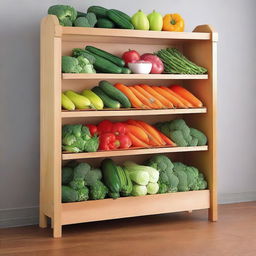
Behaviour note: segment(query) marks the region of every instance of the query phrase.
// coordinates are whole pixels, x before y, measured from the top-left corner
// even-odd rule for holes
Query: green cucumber
[[[101,164],[101,169],[102,171],[104,184],[107,186],[111,193],[119,193],[121,189],[121,186],[119,177],[117,171],[117,167],[113,161],[114,160],[107,158],[109,159],[104,159]]]
[[[128,68],[123,67],[122,70],[122,74],[131,74],[131,70]]]
[[[119,28],[126,29],[134,29],[134,27],[130,21],[125,18],[121,15],[120,14],[119,12],[115,12],[117,11],[113,9],[107,11],[107,17],[115,23]]]
[[[89,54],[95,58],[95,61],[93,65],[96,70],[96,71],[104,73],[115,73],[120,74],[122,72],[122,68],[116,65],[112,62],[102,57],[87,50],[84,51]]]
[[[125,19],[126,19],[131,22],[131,17],[125,13],[119,10],[115,9],[111,9],[111,10],[116,12],[117,13],[122,17]]]
[[[105,51],[95,47],[91,46],[86,46],[85,49],[90,52],[99,56],[108,60],[121,67],[124,67],[125,65],[125,64],[124,60],[116,56]]]
[[[131,104],[128,98],[122,92],[117,89],[110,83],[106,81],[100,81],[99,84],[99,86],[103,91],[105,93],[110,97],[120,102],[122,106],[122,107],[127,108],[131,108]]]
[[[91,6],[87,9],[87,13],[91,12],[95,14],[97,18],[106,18],[107,16],[107,11],[109,11],[105,8],[100,6]]]
[[[96,27],[103,28],[114,28],[115,26],[115,24],[110,20],[106,18],[99,18],[96,24]]]
[[[112,108],[118,108],[116,109],[120,108],[120,103],[117,101],[112,99],[106,94],[105,94],[103,90],[102,90],[97,86],[92,89],[92,90],[96,95],[100,97],[103,102],[105,107]]]

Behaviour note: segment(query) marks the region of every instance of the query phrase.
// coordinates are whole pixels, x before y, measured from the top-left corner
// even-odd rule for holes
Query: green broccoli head
[[[98,181],[102,179],[102,173],[100,169],[96,168],[97,169],[93,169],[88,172],[85,177],[85,184],[91,186]]]
[[[72,189],[77,190],[84,188],[85,184],[84,180],[82,179],[76,179],[72,180],[69,184],[69,185]]]
[[[87,163],[79,163],[74,169],[74,180],[79,179],[85,180],[85,178],[88,173],[91,169],[91,166]]]
[[[185,164],[179,162],[175,162],[174,165],[174,174],[178,177],[179,181],[178,186],[178,191],[189,191],[188,180],[188,178],[185,169],[186,169],[186,165],[183,165]]]
[[[173,131],[170,132],[170,137],[172,141],[174,141],[177,146],[184,147],[188,146],[188,142],[185,139],[182,132],[183,131],[177,130]]]
[[[81,56],[77,57],[77,58],[79,65],[82,69],[80,72],[81,73],[94,73],[96,72],[93,67],[93,65],[91,65],[89,60],[85,57],[84,56]]]
[[[161,194],[169,192],[168,191],[168,186],[164,183],[158,182],[159,186],[158,194]]]
[[[90,24],[87,18],[85,17],[78,17],[74,22],[74,26],[77,27],[90,27]]]
[[[56,15],[58,17],[60,24],[60,25],[67,26],[72,26],[72,24],[76,19],[77,15],[77,11],[72,7],[68,5],[54,5],[48,8],[48,14]]]
[[[194,128],[190,128],[190,133],[192,137],[198,140],[198,144],[196,145],[200,146],[203,146],[207,144],[207,138],[204,133]]]
[[[104,199],[106,196],[108,192],[108,190],[106,186],[99,180],[97,180],[94,184],[89,187],[90,188],[89,191],[89,196],[91,200],[95,200]]]
[[[170,192],[177,192],[178,190],[179,179],[178,178],[174,173],[172,173],[169,178],[169,185],[170,183],[168,190]]]
[[[191,167],[187,166],[186,165],[185,171],[187,175],[188,187],[191,189],[196,182],[197,178],[197,176],[196,176],[194,171]]]
[[[82,56],[89,60],[90,63],[93,64],[95,63],[95,57],[90,54],[87,52],[86,51],[86,50],[79,48],[74,48],[72,51],[72,55],[73,57],[77,57]]]
[[[82,70],[82,68],[81,68],[77,59],[73,57],[69,56],[62,56],[62,72],[65,73],[80,73]]]
[[[89,189],[86,187],[82,187],[84,188],[81,188],[77,190],[78,194],[78,200],[76,201],[85,201],[89,199]]]
[[[169,158],[167,156],[163,155],[155,155],[150,159],[149,160],[147,164],[148,165],[160,171],[160,172],[162,171],[169,170],[171,173],[173,169],[173,164]]]

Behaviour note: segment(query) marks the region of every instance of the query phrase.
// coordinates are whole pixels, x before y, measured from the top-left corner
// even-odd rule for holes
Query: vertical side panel
[[[60,222],[61,214],[61,136],[61,56],[61,39],[56,32],[60,28],[59,23],[56,17],[51,15],[43,18],[41,25],[41,50],[40,55],[41,59],[40,98],[41,96],[40,107],[40,227],[46,227],[46,216],[50,217],[54,223],[54,232],[56,236],[61,236],[61,226]]]
[[[190,115],[187,119],[190,125],[203,131],[207,136],[209,149],[207,152],[193,153],[188,154],[186,160],[191,164],[193,164],[202,170],[205,174],[207,178],[210,191],[210,199],[209,220],[213,221],[217,221],[217,191],[216,150],[217,150],[216,145],[216,112],[217,104],[216,105],[217,90],[217,35],[211,27],[207,25],[198,26],[194,31],[197,32],[212,32],[212,40],[206,41],[188,42],[184,48],[184,54],[196,63],[207,68],[208,70],[209,80],[194,80],[186,81],[184,85],[188,85],[188,89],[200,99],[202,100],[207,109],[207,114]]]

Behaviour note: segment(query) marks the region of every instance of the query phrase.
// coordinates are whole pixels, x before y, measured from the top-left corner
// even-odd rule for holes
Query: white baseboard
[[[34,225],[38,224],[38,207],[36,206],[34,207],[21,208],[9,209],[0,209],[0,228],[5,228],[23,226]],[[219,194],[218,196],[218,200],[219,204],[224,204],[235,203],[252,201],[256,201],[256,191],[252,192],[237,193]]]

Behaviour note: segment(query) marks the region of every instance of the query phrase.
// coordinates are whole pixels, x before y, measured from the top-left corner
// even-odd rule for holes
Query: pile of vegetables
[[[81,124],[77,124],[71,125],[64,125],[62,128],[62,150],[64,151],[76,153],[83,152],[95,152],[98,150],[99,144],[99,139],[97,135],[92,136],[89,130],[89,128]]]
[[[177,146],[185,147],[190,146],[203,146],[207,144],[207,138],[205,134],[201,131],[197,129],[189,127],[183,119],[177,119],[167,122],[158,123],[154,126],[160,131],[173,141],[174,141]]]
[[[159,58],[161,59],[164,64],[164,71],[165,73],[178,74],[189,74],[193,75],[194,74],[203,74],[207,73],[207,69],[199,66],[194,63],[186,58],[178,49],[174,48],[165,48],[167,49],[162,49],[156,53]]]
[[[202,172],[201,174],[196,167],[186,165],[180,162],[172,162],[167,156],[161,155],[156,155],[146,161],[144,165],[137,164],[130,161],[123,162],[123,166],[118,165],[111,159],[107,158],[102,161],[99,168],[92,167],[88,163],[73,161],[62,167],[62,202],[71,202],[91,200],[97,200],[107,198],[115,198],[133,196],[141,196],[166,193],[180,192],[198,190],[202,190],[207,188],[207,183]]]

